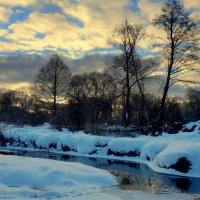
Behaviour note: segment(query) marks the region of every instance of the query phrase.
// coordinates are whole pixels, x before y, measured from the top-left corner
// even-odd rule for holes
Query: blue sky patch
[[[132,11],[133,12],[139,12],[138,4],[138,0],[131,0],[131,5],[127,7],[127,9]]]
[[[84,26],[84,23],[80,20],[76,18],[69,16],[67,16],[67,18],[69,21],[70,22],[76,25],[81,28],[85,27]]]
[[[157,52],[153,52],[149,49],[148,51],[148,49],[140,48],[138,51],[138,52],[142,57],[151,56],[155,56],[159,54]]]
[[[0,41],[5,42],[9,42],[7,43],[13,42],[11,41],[13,40],[2,37],[0,37]]]
[[[42,33],[37,33],[35,36],[36,38],[43,39],[46,35]]]
[[[30,7],[25,7],[17,6],[12,8],[13,12],[13,13],[7,23],[0,23],[0,28],[5,29],[7,29],[10,25],[15,23],[19,21],[20,22],[26,20],[24,19],[28,19],[27,18],[32,11],[32,8]]]
[[[47,5],[49,4],[46,4],[42,7],[41,12],[42,13],[61,13],[61,9],[56,5],[52,4]]]
[[[17,21],[24,21],[29,15],[32,11],[32,8],[30,7],[25,7],[17,6],[13,8],[13,10],[14,12],[9,21],[11,24],[16,22]]]

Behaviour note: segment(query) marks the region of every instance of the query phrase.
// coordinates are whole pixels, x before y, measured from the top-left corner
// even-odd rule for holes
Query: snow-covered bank
[[[31,199],[38,199],[45,200],[49,199],[70,200],[126,200],[132,199],[143,200],[149,199],[150,200],[169,200],[167,199],[176,200],[194,200],[194,198],[190,195],[178,193],[150,194],[144,192],[121,190],[114,186],[117,184],[115,178],[109,173],[105,171],[90,167],[77,163],[70,163],[51,160],[46,160],[42,159],[0,155],[0,199],[26,200]]]
[[[79,132],[73,133],[65,129],[61,132],[58,132],[52,129],[47,125],[39,127],[32,127],[26,126],[22,128],[19,128],[11,126],[4,127],[4,134],[7,146],[26,148],[30,148],[68,153],[72,153],[78,155],[82,155],[96,157],[101,157],[135,161],[145,163],[151,167],[155,171],[162,173],[185,176],[196,177],[200,178],[200,134],[200,121],[188,124],[184,127],[185,131],[192,131],[190,132],[180,132],[175,135],[171,135],[164,132],[162,136],[156,137],[146,136],[142,136],[135,138],[117,138],[88,135],[83,132]]]
[[[66,198],[84,196],[92,196],[100,191],[102,187],[115,186],[117,183],[114,176],[109,173],[105,171],[101,170],[81,164],[77,163],[70,163],[58,161],[46,160],[42,159],[0,155],[0,199],[17,199],[40,198],[56,198],[61,197]],[[104,198],[108,196],[103,195]]]

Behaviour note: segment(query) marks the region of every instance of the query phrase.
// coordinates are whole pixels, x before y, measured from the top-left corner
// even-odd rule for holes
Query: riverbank
[[[64,162],[52,160],[33,158],[22,157],[14,156],[0,155],[1,164],[0,167],[0,199],[18,199],[23,200],[39,198],[40,199],[57,199],[62,200],[66,199],[71,200],[98,200],[102,199],[117,200],[128,200],[132,199],[143,200],[149,199],[150,200],[165,200],[169,199],[174,200],[195,200],[194,196],[185,193],[175,192],[168,192],[164,191],[160,193],[148,193],[140,191],[130,190],[120,189],[115,177],[108,172],[78,163]]]
[[[13,126],[4,126],[3,133],[5,140],[5,145],[8,147],[15,147],[25,149],[32,149],[75,155],[91,157],[96,157],[131,161],[143,163],[147,164],[149,167],[157,172],[162,173],[190,177],[195,177],[200,178],[200,159],[198,155],[200,154],[200,121],[185,125],[184,130],[175,135],[172,135],[165,133],[158,137],[144,136],[140,136],[136,138],[130,138],[126,137],[120,138],[96,136],[83,133],[85,132],[71,132],[65,128],[61,133],[50,128],[48,124],[38,127],[25,126],[21,128]]]

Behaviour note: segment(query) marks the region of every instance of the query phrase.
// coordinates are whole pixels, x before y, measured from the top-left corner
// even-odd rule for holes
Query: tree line
[[[84,130],[95,133],[103,131],[102,129],[108,126],[119,125],[125,125],[124,118],[125,99],[123,95],[117,96],[116,87],[113,87],[113,77],[106,73],[91,72],[72,76],[68,81],[65,100],[57,103],[55,112],[54,100],[53,95],[51,100],[47,101],[46,98],[43,99],[33,93],[18,91],[5,91],[0,93],[0,120],[8,123],[12,123],[21,126],[27,124],[27,125],[36,126],[48,122],[61,131],[62,126],[75,130]],[[167,98],[166,105],[166,110],[167,114],[165,120],[168,125],[173,126],[175,122],[182,122],[199,120],[200,112],[200,92],[194,90],[188,89],[187,94],[187,99]],[[145,115],[141,109],[142,96],[136,92],[132,92],[130,96],[130,120],[131,124],[135,124],[143,130],[148,123],[157,120],[157,113],[159,113],[160,108],[161,96],[145,93],[145,99],[149,109],[145,109]],[[141,124],[141,115],[149,119],[145,123]]]
[[[21,124],[27,123],[32,125],[36,125],[41,123],[47,121],[59,129],[62,127],[70,127],[74,129],[90,129],[104,125],[123,125],[127,127],[131,124],[137,124],[144,132],[146,127],[151,126],[154,132],[161,132],[167,124],[175,125],[175,122],[182,122],[185,120],[198,120],[200,117],[200,110],[199,106],[200,96],[200,92],[190,88],[187,91],[187,101],[178,100],[174,98],[170,98],[168,94],[171,87],[179,82],[185,85],[194,84],[198,84],[197,80],[183,78],[189,72],[199,72],[199,22],[198,18],[192,18],[184,9],[183,5],[177,0],[170,0],[164,3],[160,14],[156,15],[152,23],[156,27],[163,32],[159,37],[151,36],[151,39],[155,41],[155,45],[159,50],[157,54],[157,58],[142,58],[139,52],[140,48],[140,42],[149,37],[145,30],[141,24],[131,24],[127,18],[113,30],[113,34],[109,39],[110,44],[119,52],[103,73],[99,73],[95,72],[72,75],[70,68],[62,59],[58,54],[53,55],[45,65],[40,68],[35,78],[32,89],[31,95],[15,91],[3,92],[0,99],[2,116],[1,120],[11,122],[17,121]],[[161,63],[164,65],[162,71],[165,72],[164,81],[164,88],[161,96],[154,95],[147,92],[151,80],[155,79],[157,69]]]

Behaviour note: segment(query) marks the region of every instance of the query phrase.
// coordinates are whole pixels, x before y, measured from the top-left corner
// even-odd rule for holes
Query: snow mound
[[[108,172],[78,163],[72,163],[57,161],[34,158],[27,158],[23,157],[11,156],[0,155],[0,175],[1,173],[0,180],[0,198],[6,199],[12,194],[5,193],[5,191],[10,189],[13,193],[16,189],[18,194],[13,194],[13,197],[15,200],[14,196],[18,195],[31,198],[34,193],[33,191],[40,191],[40,197],[52,196],[56,196],[63,195],[63,193],[68,196],[72,195],[73,191],[76,191],[74,195],[78,195],[78,191],[84,194],[84,190],[85,191],[91,192],[91,188],[96,189],[107,186],[113,186],[117,184],[115,177]],[[24,192],[19,192],[21,190]]]
[[[0,155],[0,174],[1,174],[0,178],[0,182],[7,185],[12,186],[27,186],[32,187],[36,186],[40,188],[57,186],[61,187],[82,186],[94,185],[101,186],[105,186],[116,185],[116,180],[112,175],[105,171],[88,166],[78,163],[73,163],[57,161],[47,160],[36,158],[27,158],[23,157],[11,156]]]
[[[194,131],[194,130],[198,132],[199,129],[200,131],[200,121],[196,121],[198,122],[191,122],[187,124],[184,125],[182,129],[184,132],[190,132]]]

